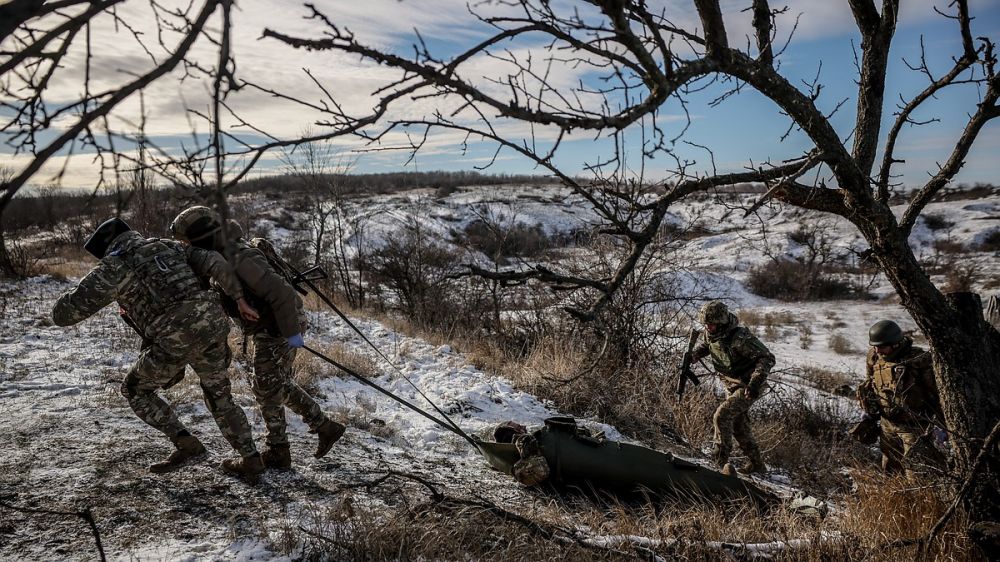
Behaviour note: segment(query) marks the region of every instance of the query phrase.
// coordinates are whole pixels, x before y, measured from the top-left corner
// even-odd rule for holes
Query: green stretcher
[[[578,430],[573,418],[548,418],[543,428],[532,433],[550,469],[549,483],[559,486],[573,486],[588,490],[662,495],[703,501],[749,499],[760,507],[769,506],[780,501],[778,497],[737,476],[724,474],[646,447],[592,437]],[[512,474],[512,467],[521,457],[515,444],[476,440],[479,450],[492,467],[506,474]]]

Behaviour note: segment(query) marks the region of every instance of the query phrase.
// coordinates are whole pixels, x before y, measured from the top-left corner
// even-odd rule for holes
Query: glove
[[[939,427],[934,427],[932,430],[932,434],[936,444],[943,446],[947,443],[948,439],[948,435],[946,431]]]
[[[305,346],[305,342],[301,333],[300,334],[296,334],[287,338],[287,342],[290,347],[295,348],[301,348]]]

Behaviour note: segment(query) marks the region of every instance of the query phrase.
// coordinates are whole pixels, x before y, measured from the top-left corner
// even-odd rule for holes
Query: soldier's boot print
[[[738,469],[738,472],[745,474],[760,473],[766,472],[766,466],[759,448],[754,447],[744,451],[748,458]]]
[[[317,449],[314,455],[317,458],[322,458],[343,435],[346,428],[344,425],[327,418],[323,423],[316,428],[315,433],[317,433],[319,438]]]
[[[260,457],[266,467],[281,470],[287,470],[291,469],[291,457],[289,444],[283,445],[273,445],[264,450]]]
[[[261,474],[264,472],[265,468],[260,454],[256,453],[252,455],[238,459],[228,459],[224,461],[221,466],[224,471],[231,474],[239,477],[251,484],[257,483]]]
[[[149,469],[151,473],[160,474],[169,472],[201,459],[206,455],[207,451],[203,444],[195,437],[191,435],[182,435],[176,437],[172,440],[176,448],[165,460],[150,465]]]

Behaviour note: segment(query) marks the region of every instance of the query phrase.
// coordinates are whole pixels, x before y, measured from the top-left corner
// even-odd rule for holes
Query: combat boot
[[[763,473],[766,472],[766,466],[759,451],[747,452],[748,460],[739,467],[738,471],[743,474]]]
[[[291,469],[291,458],[289,445],[280,445],[270,446],[261,454],[261,458],[265,467],[283,470],[287,470]]]
[[[252,455],[239,459],[228,459],[224,461],[221,466],[224,471],[239,477],[250,483],[255,483],[259,480],[259,476],[264,472],[265,468],[259,452]]]
[[[724,468],[728,462],[729,456],[729,450],[724,448],[716,443],[711,453],[711,458],[716,467],[720,469]]]
[[[315,458],[322,458],[343,435],[346,428],[344,425],[327,418],[315,431],[318,435],[319,439],[318,446],[315,454]]]
[[[176,448],[165,460],[152,464],[149,468],[150,472],[157,474],[166,473],[177,469],[205,455],[207,451],[203,444],[195,437],[191,435],[184,435],[176,437],[172,440]]]

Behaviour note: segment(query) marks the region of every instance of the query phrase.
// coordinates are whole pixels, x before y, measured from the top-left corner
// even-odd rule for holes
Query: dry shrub
[[[787,301],[805,301],[866,298],[867,296],[863,289],[825,270],[819,270],[797,261],[789,260],[770,260],[764,264],[751,269],[747,278],[747,287],[754,293],[764,297]]]
[[[767,397],[766,403],[751,410],[754,432],[769,464],[786,470],[794,477],[796,485],[824,497],[831,490],[848,491],[851,484],[841,469],[845,466],[875,460],[870,448],[860,445],[848,436],[850,412],[843,411],[840,401],[810,401],[805,394],[799,393],[789,396],[781,393]]]
[[[941,239],[939,240],[935,240],[933,244],[934,249],[939,253],[944,254],[960,254],[968,252],[968,248],[960,242],[948,239]]]
[[[834,394],[846,396],[853,396],[853,393],[845,394],[844,388],[849,388],[853,390],[853,385],[855,378],[850,372],[838,371],[812,366],[807,366],[802,369],[802,377],[808,381],[816,388]]]
[[[300,386],[308,390],[315,388],[318,381],[332,375],[346,377],[350,376],[310,353],[299,352],[296,357],[293,368],[295,382]],[[352,351],[344,345],[339,343],[317,344],[316,350],[337,362],[344,365],[365,378],[370,378],[379,374],[376,362],[366,355]]]
[[[946,292],[970,292],[974,291],[980,277],[980,269],[979,264],[972,262],[960,263],[953,264],[945,270],[945,278],[942,290]]]
[[[929,230],[934,231],[945,230],[951,228],[956,224],[952,221],[947,220],[943,214],[933,213],[927,213],[921,216],[924,224]]]
[[[851,472],[856,484],[856,491],[845,498],[838,526],[848,540],[854,541],[861,548],[871,553],[873,560],[911,560],[916,558],[916,546],[897,548],[885,548],[889,543],[925,537],[947,508],[947,500],[935,486],[915,485],[903,476],[887,476],[878,472],[856,470]],[[968,519],[959,511],[949,522],[928,553],[927,560],[977,560],[982,559],[964,533],[968,525]]]
[[[994,252],[1000,251],[1000,229],[995,229],[987,234],[982,240],[979,246],[979,251]]]
[[[80,247],[64,245],[57,245],[43,250],[47,256],[39,261],[38,268],[39,273],[48,275],[58,280],[78,279],[84,277],[97,263],[96,259]]]
[[[852,355],[857,353],[849,339],[838,333],[833,333],[828,340],[828,345],[831,350],[838,354],[845,355]]]

